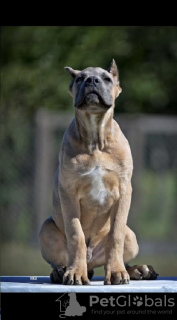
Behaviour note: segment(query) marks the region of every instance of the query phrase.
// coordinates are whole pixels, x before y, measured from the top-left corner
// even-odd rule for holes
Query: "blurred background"
[[[98,66],[107,69],[114,57],[119,69],[122,92],[116,102],[115,117],[131,146],[134,163],[132,202],[128,220],[128,224],[136,233],[140,248],[139,255],[131,264],[152,264],[160,276],[177,276],[177,116],[177,28],[172,26],[143,27],[139,26],[49,26],[1,27],[1,155],[0,159],[1,171],[0,199],[1,203],[1,275],[49,275],[51,268],[41,257],[38,239],[39,230],[43,220],[51,214],[52,204],[52,188],[54,175],[58,165],[58,154],[63,133],[74,116],[74,110],[68,90],[70,78],[64,67],[69,66],[75,69],[83,69],[89,66]],[[95,275],[104,275],[103,268],[96,268]]]

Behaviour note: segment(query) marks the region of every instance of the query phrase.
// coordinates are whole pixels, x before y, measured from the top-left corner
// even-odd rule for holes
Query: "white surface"
[[[99,293],[108,292],[177,292],[177,281],[169,280],[163,280],[153,281],[155,280],[147,281],[148,280],[135,281],[131,280],[129,285],[103,285],[103,281],[93,281],[90,286],[75,286],[59,285],[46,283],[42,284],[25,283],[9,282],[1,282],[1,292],[40,292],[38,293],[45,292],[74,292],[101,292]]]

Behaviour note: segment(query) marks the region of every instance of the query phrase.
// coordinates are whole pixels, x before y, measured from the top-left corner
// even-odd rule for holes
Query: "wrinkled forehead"
[[[81,71],[82,74],[86,76],[92,76],[90,75],[94,76],[93,75],[97,76],[95,75],[99,76],[98,75],[100,76],[104,74],[106,75],[110,74],[109,72],[99,67],[94,67],[96,68],[90,67],[87,68]]]

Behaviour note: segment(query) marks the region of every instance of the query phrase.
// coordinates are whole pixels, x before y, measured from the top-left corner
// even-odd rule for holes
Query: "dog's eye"
[[[81,76],[76,78],[76,83],[78,83],[82,81],[82,77]]]
[[[104,80],[108,82],[112,82],[111,78],[107,77],[105,77]]]

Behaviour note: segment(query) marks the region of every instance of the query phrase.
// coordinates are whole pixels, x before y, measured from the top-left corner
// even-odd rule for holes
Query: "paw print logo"
[[[137,296],[133,298],[134,302],[133,300],[133,304],[139,307],[140,306],[143,304],[143,300],[142,297],[139,297]]]

